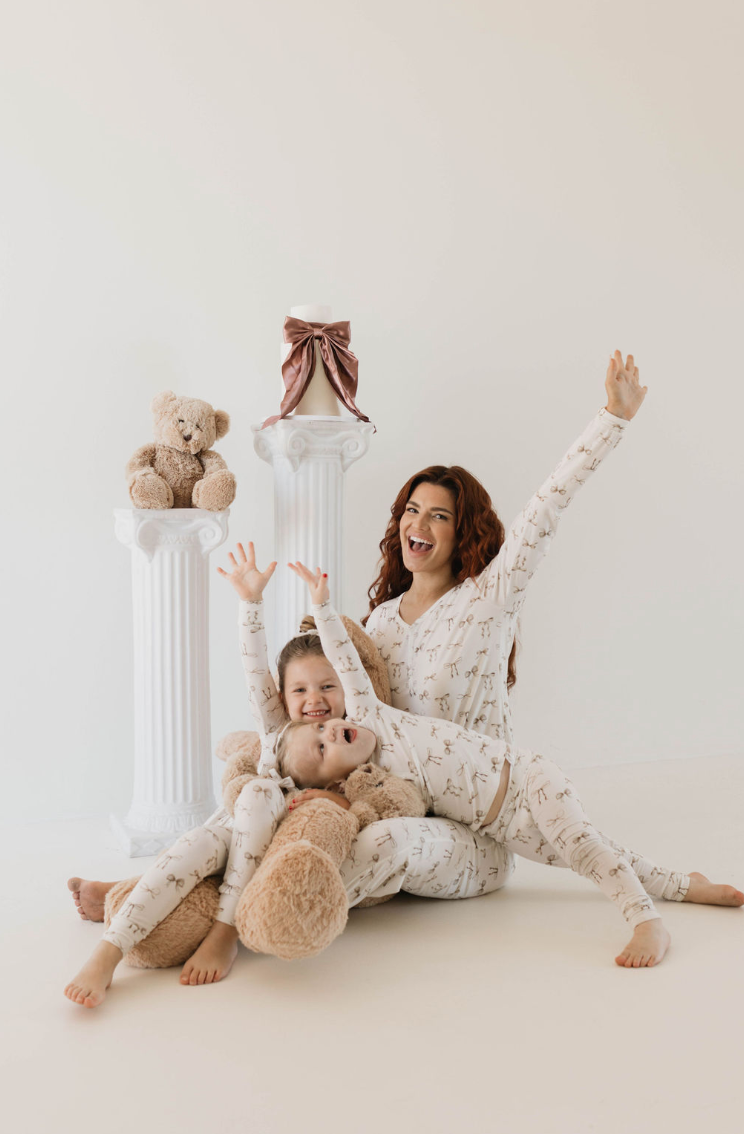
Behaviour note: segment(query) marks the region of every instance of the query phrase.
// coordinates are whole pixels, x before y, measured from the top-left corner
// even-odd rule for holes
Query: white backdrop
[[[361,615],[392,498],[409,474],[430,462],[463,463],[485,482],[508,523],[604,399],[603,376],[612,349],[633,350],[650,394],[621,446],[576,500],[533,587],[524,617],[515,714],[518,739],[572,765],[735,752],[741,735],[740,494],[742,311],[741,6],[734,0],[699,6],[660,2],[379,0],[373,5],[338,0],[254,2],[27,0],[3,20],[0,99],[2,224],[3,526],[3,809],[41,817],[122,811],[129,802],[132,746],[129,554],[113,538],[112,508],[127,505],[122,465],[151,435],[150,398],[165,387],[207,399],[232,414],[232,431],[218,446],[240,481],[230,524],[234,538],[254,538],[264,561],[272,554],[272,472],[253,455],[250,426],[278,406],[280,325],[291,304],[322,300],[352,322],[352,345],[361,360],[359,404],[379,426],[368,456],[348,473],[346,610]],[[235,641],[235,606],[229,587],[212,573],[213,737],[249,723]]]

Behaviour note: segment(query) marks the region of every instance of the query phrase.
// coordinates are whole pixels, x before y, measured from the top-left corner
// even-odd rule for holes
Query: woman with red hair
[[[548,550],[562,514],[576,492],[618,442],[646,396],[632,356],[616,351],[609,363],[605,381],[608,400],[506,532],[483,485],[462,467],[431,466],[412,476],[397,495],[381,545],[380,571],[370,590],[370,610],[365,627],[387,663],[394,707],[414,714],[444,718],[487,736],[514,743],[508,693],[515,680],[515,642],[518,617],[532,576]],[[440,819],[404,820],[373,824],[358,837],[353,860],[343,866],[347,890],[377,897],[403,889],[423,896],[466,897],[486,893],[503,885],[512,868],[511,857],[502,848],[454,822]]]

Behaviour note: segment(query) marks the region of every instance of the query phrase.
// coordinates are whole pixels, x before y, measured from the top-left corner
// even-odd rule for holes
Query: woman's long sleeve
[[[498,554],[478,578],[486,597],[509,611],[516,611],[522,604],[528,583],[549,549],[561,517],[578,490],[620,442],[627,422],[601,409],[544,483],[533,496],[512,525]]]

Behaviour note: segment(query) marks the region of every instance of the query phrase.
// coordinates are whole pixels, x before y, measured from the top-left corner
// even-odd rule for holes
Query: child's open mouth
[[[421,556],[426,554],[433,549],[433,543],[418,537],[408,537],[408,543],[409,551],[415,556]]]
[[[326,709],[322,709],[318,710],[306,711],[302,714],[308,718],[315,720],[316,719],[326,718],[330,716],[330,710]]]
[[[352,728],[343,728],[343,734],[344,740],[348,743],[352,743],[356,738],[357,734],[357,730]]]

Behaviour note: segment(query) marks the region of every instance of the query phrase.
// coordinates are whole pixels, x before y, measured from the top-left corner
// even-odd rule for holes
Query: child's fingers
[[[242,543],[237,543],[237,549],[239,553],[241,563],[247,562],[246,554]],[[249,543],[249,548],[252,554],[252,544]]]
[[[237,567],[237,563],[235,558],[232,552],[231,551],[228,555],[229,562],[230,561],[231,562],[233,566]]]
[[[217,572],[222,575],[226,577],[227,577],[227,572],[224,571],[221,567],[217,567]]]

